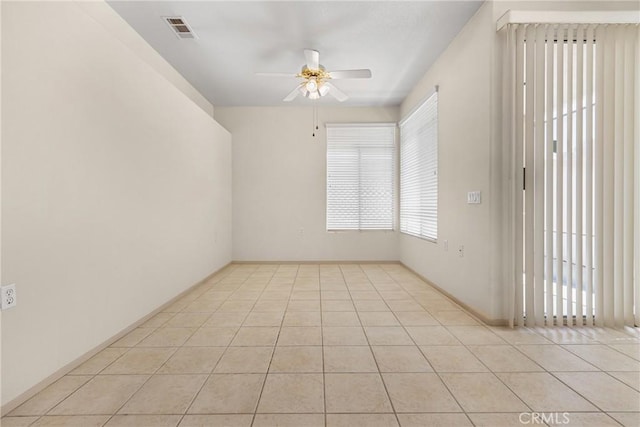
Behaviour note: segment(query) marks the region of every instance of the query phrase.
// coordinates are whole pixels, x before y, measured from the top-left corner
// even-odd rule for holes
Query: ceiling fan
[[[315,50],[305,49],[304,52],[306,63],[298,74],[284,73],[257,73],[258,76],[277,77],[292,77],[304,79],[296,87],[293,91],[286,96],[283,101],[287,102],[291,101],[300,94],[310,99],[315,100],[328,94],[334,96],[338,101],[342,102],[348,99],[347,95],[328,81],[330,80],[343,79],[371,78],[371,71],[368,69],[344,70],[336,71],[326,71],[325,67],[319,63],[319,52]]]

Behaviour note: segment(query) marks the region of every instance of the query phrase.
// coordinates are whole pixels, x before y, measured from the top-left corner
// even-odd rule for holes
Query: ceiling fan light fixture
[[[318,91],[320,96],[324,96],[327,95],[330,89],[330,87],[326,85],[323,84],[319,86]]]
[[[315,92],[318,90],[318,86],[317,82],[315,78],[310,78],[305,85],[307,90],[310,92]]]
[[[316,100],[320,98],[320,96],[319,92],[315,91],[313,92],[307,92],[307,97],[312,100]]]

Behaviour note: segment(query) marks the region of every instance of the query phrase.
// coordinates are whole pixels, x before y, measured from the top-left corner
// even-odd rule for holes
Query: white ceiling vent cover
[[[178,16],[174,17],[162,17],[179,39],[195,39],[197,38],[195,34],[192,30],[190,26],[183,17]]]

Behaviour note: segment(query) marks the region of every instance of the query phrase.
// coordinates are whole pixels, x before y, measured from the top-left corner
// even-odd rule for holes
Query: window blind
[[[437,91],[400,123],[400,232],[436,241],[437,237],[438,183],[438,98]]]
[[[327,230],[392,230],[394,225],[395,128],[396,124],[327,124]]]

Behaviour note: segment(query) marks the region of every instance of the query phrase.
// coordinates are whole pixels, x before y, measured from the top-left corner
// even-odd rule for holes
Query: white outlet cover
[[[11,308],[17,306],[17,297],[16,288],[15,284],[11,284],[4,286],[0,287],[0,308],[3,310]]]

